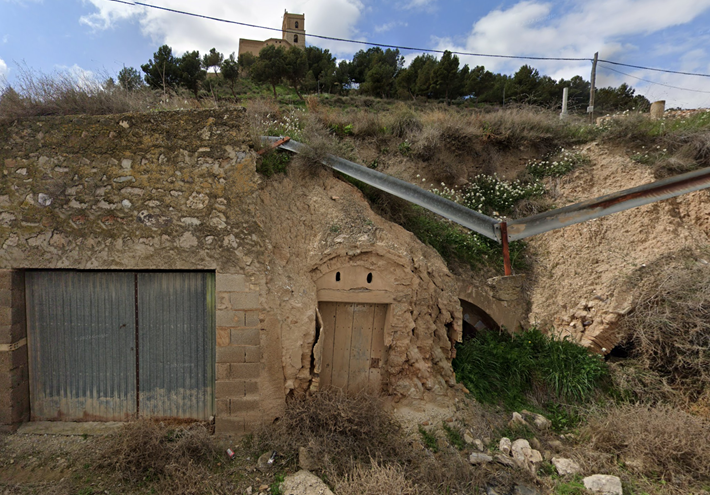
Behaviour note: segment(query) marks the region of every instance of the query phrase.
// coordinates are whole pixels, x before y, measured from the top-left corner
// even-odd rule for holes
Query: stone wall
[[[20,423],[29,419],[29,376],[28,372],[24,299],[24,294],[21,273],[10,270],[0,270],[0,431],[13,429]]]
[[[457,389],[451,363],[461,332],[459,285],[436,252],[400,227],[378,217],[355,187],[335,177],[331,171],[309,163],[292,162],[288,173],[265,181],[258,175],[244,112],[234,109],[85,117],[39,118],[0,126],[0,317],[0,345],[15,345],[24,338],[22,270],[40,268],[163,270],[194,269],[216,272],[216,432],[242,434],[283,414],[286,396],[308,394],[318,389],[317,348],[317,309],[320,301],[343,301],[386,304],[385,352],[382,364],[382,391],[393,397],[435,401],[454,396]],[[18,353],[0,348],[0,404],[17,404],[0,411],[0,424],[16,423],[28,419],[26,348]],[[339,269],[346,273],[373,273],[377,283],[332,287],[322,281]]]

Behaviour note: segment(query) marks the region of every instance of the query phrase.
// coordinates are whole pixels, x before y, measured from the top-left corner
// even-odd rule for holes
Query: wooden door
[[[320,380],[320,388],[336,387],[354,393],[365,390],[374,394],[380,393],[381,384],[381,368],[384,350],[384,330],[387,308],[386,304],[375,304],[320,302],[319,309],[323,322],[322,334],[323,344]]]

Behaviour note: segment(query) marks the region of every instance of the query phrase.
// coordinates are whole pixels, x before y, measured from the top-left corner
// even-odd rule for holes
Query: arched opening
[[[297,21],[295,21],[295,28],[298,29],[299,27],[299,22]]]
[[[478,332],[492,330],[500,331],[500,327],[486,311],[472,303],[464,300],[460,300],[463,312],[463,319],[462,336],[464,341],[475,336]]]
[[[294,43],[298,43],[298,35],[294,35],[294,38],[293,39]]]

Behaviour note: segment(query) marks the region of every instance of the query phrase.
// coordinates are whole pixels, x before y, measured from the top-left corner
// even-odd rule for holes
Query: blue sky
[[[307,33],[392,44],[483,53],[555,57],[592,57],[597,50],[601,58],[630,64],[710,74],[710,0],[580,0],[480,2],[459,0],[281,0],[275,1],[221,0],[143,0],[146,3],[228,19],[279,28],[284,10],[305,14]],[[69,70],[97,77],[115,75],[124,65],[138,68],[147,61],[161,44],[168,43],[178,54],[196,48],[202,53],[213,47],[226,54],[238,50],[238,38],[266,39],[275,33],[193,18],[147,8],[123,5],[102,0],[0,0],[0,77],[12,85],[23,66],[48,73],[57,70]],[[598,75],[598,87],[627,82],[651,100],[667,99],[667,107],[710,107],[710,78],[649,72],[631,68],[611,67],[628,75],[619,74],[600,64]],[[589,80],[590,62],[527,62],[555,79],[579,74]],[[483,65],[496,72],[513,73],[526,61],[461,56],[462,64]],[[331,50],[338,58],[348,58],[364,46],[311,39],[312,43]],[[408,61],[419,53],[404,52]],[[695,91],[668,88],[674,86]]]

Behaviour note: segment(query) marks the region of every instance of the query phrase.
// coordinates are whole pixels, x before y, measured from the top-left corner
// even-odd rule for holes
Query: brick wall
[[[29,380],[26,337],[23,273],[19,271],[5,270],[0,270],[0,430],[14,430],[21,422],[29,420]]]
[[[217,307],[216,321],[217,325],[216,372],[216,430],[218,434],[244,434],[254,429],[255,421],[260,415],[260,405],[259,382],[261,367],[261,359],[259,305],[259,291],[250,289],[244,275],[216,273]]]

